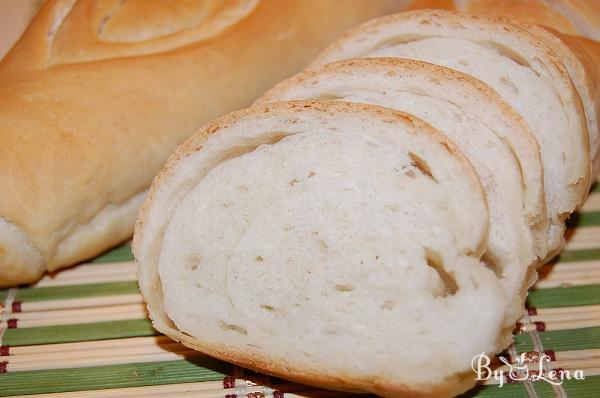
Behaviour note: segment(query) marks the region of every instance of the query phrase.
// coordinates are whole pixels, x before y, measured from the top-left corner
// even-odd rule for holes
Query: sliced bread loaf
[[[592,162],[592,181],[596,180],[600,172],[600,68],[600,43],[589,39],[565,35],[551,29],[534,25],[522,25],[526,30],[548,46],[559,56],[566,68],[582,100],[586,118],[590,144],[590,158]]]
[[[539,257],[545,257],[547,228],[541,164],[537,142],[522,119],[487,85],[469,76],[451,69],[423,62],[394,58],[374,58],[340,61],[303,72],[281,83],[261,97],[258,102],[283,100],[332,98],[384,106],[415,115],[438,130],[456,144],[472,164],[481,181],[488,200],[490,215],[490,230],[484,259],[501,277],[505,295],[514,302],[506,321],[507,326],[512,326],[521,317],[527,290],[535,280],[535,271],[531,268]]]
[[[488,214],[484,192],[469,162],[449,140],[420,120],[389,109],[344,102],[284,102],[242,110],[209,124],[178,149],[154,182],[136,225],[134,252],[140,267],[139,282],[156,329],[194,349],[250,368],[308,384],[351,391],[367,391],[387,396],[417,396],[444,397],[456,395],[474,384],[470,361],[475,354],[496,352],[506,336],[501,333],[506,306],[498,278],[479,260],[485,249]]]
[[[317,65],[347,58],[387,56],[416,59],[449,67],[471,75],[485,82],[500,94],[502,98],[521,114],[538,140],[544,172],[544,183],[551,226],[548,238],[551,255],[560,249],[564,240],[565,220],[583,201],[589,189],[590,179],[589,139],[581,101],[565,67],[551,48],[523,29],[496,18],[467,15],[443,10],[426,10],[398,14],[369,21],[345,34],[340,40],[327,48],[312,64]]]
[[[596,40],[600,40],[600,11],[598,0],[414,0],[410,5],[409,9],[440,8],[454,10],[472,14],[502,16],[532,23],[545,25],[566,34],[586,37]]]

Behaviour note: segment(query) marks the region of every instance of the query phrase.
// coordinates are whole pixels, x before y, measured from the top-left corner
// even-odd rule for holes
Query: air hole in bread
[[[531,68],[531,66],[527,60],[512,50],[495,42],[486,41],[479,43],[489,48],[495,49],[497,51],[503,56],[510,59],[519,65],[530,69],[534,72],[536,71]]]
[[[348,285],[338,284],[334,287],[336,291],[343,292],[349,292],[354,290],[355,288],[356,287],[352,285]]]
[[[318,243],[321,250],[323,251],[327,251],[329,248],[329,247],[326,242],[322,239],[318,239]]]
[[[202,257],[199,255],[191,255],[188,260],[188,265],[190,269],[190,270],[195,271],[198,269],[202,261]]]
[[[495,259],[492,258],[486,254],[484,254],[482,258],[482,260],[486,266],[488,268],[494,272],[499,278],[503,277],[502,271],[502,267],[497,263]]]
[[[246,329],[240,326],[234,324],[230,324],[221,320],[218,323],[220,328],[227,331],[231,331],[245,335],[249,334],[248,333]]]
[[[422,172],[422,174],[427,176],[437,183],[436,179],[433,175],[429,166],[427,162],[413,152],[408,152],[409,156],[412,162],[412,165]]]
[[[387,48],[420,40],[426,39],[429,37],[425,36],[416,34],[410,34],[400,37],[394,37],[380,42],[371,49],[367,51],[362,54],[363,57],[369,54],[374,51]],[[357,58],[361,58],[358,55]]]
[[[437,273],[440,279],[444,285],[444,292],[442,296],[453,295],[460,289],[452,273],[447,272],[444,266],[442,258],[437,252],[431,249],[426,247],[425,249],[425,253],[427,265],[434,269]]]
[[[385,300],[381,306],[382,309],[389,310],[393,309],[396,305],[396,301],[392,300]]]
[[[500,80],[500,82],[504,85],[508,87],[516,94],[520,93],[518,88],[510,79],[506,77],[502,77]]]
[[[233,147],[225,153],[223,157],[219,159],[219,163],[223,163],[229,160],[239,157],[248,153],[252,152],[262,145],[272,145],[277,143],[288,136],[296,134],[301,132],[284,133],[282,132],[268,132],[253,140],[245,145],[241,145]]]

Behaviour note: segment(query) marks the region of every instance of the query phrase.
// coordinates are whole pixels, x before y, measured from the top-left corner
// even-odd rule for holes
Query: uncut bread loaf
[[[551,48],[523,29],[497,18],[475,16],[440,10],[426,10],[402,13],[372,20],[353,29],[323,51],[312,64],[317,65],[348,58],[367,57],[395,57],[416,59],[452,68],[468,74],[488,84],[524,118],[539,143],[544,174],[544,185],[550,225],[548,237],[549,257],[558,252],[564,243],[565,221],[583,202],[589,190],[591,173],[589,139],[582,103],[564,65]]]
[[[474,385],[470,361],[475,354],[496,352],[506,337],[501,329],[507,308],[498,277],[479,260],[485,250],[488,214],[484,192],[469,162],[447,138],[418,119],[390,109],[338,101],[316,102],[279,102],[239,111],[210,123],[176,150],[156,179],[138,217],[134,239],[134,253],[139,266],[139,282],[155,328],[190,347],[239,365],[311,385],[336,389],[373,392],[385,396],[450,397]]]
[[[600,8],[597,0],[415,0],[410,4],[409,9],[439,8],[458,11],[472,14],[502,16],[523,21],[547,26],[566,34],[586,37],[595,40],[600,40]]]
[[[484,260],[501,278],[504,294],[513,303],[505,324],[512,330],[516,321],[522,316],[527,289],[535,282],[535,265],[538,259],[546,256],[547,227],[541,161],[537,142],[522,118],[491,89],[480,81],[454,70],[423,62],[393,58],[372,58],[340,61],[303,72],[279,84],[259,99],[259,103],[282,100],[331,98],[383,106],[415,115],[438,130],[458,146],[473,166],[483,186],[489,204],[490,224]]]
[[[247,105],[278,81],[298,71],[326,45],[351,26],[372,17],[399,10],[404,2],[393,0],[348,0],[342,8],[333,2],[316,0],[222,0],[157,2],[108,0],[98,1],[50,0],[43,5],[21,38],[0,63],[0,287],[35,282],[45,270],[55,270],[93,256],[131,236],[137,211],[155,174],[175,147],[200,126],[215,117]]]

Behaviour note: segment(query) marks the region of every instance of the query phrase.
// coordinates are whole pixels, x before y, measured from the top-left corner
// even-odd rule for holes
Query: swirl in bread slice
[[[397,14],[372,20],[348,32],[322,52],[312,64],[317,65],[348,58],[367,57],[395,57],[415,59],[452,68],[468,74],[488,84],[523,117],[539,142],[544,173],[544,184],[550,224],[548,239],[550,257],[560,249],[564,242],[565,220],[581,205],[589,190],[591,173],[589,139],[582,102],[564,65],[552,49],[522,28],[493,17],[474,16],[441,10],[424,10]]]
[[[441,397],[456,395],[474,384],[470,361],[475,354],[496,352],[506,340],[502,326],[507,308],[498,278],[480,259],[485,249],[488,213],[484,192],[469,162],[451,142],[432,127],[411,116],[389,109],[345,102],[298,101],[259,106],[237,112],[209,124],[178,149],[155,180],[135,227],[134,250],[139,266],[139,283],[156,328],[190,347],[249,368],[314,385],[352,391],[368,391],[387,396],[406,394]]]
[[[527,290],[535,280],[534,264],[539,257],[544,257],[547,229],[541,163],[537,142],[520,116],[485,84],[469,76],[451,69],[423,62],[394,58],[373,58],[340,61],[303,72],[283,82],[265,94],[259,102],[298,99],[336,98],[348,101],[384,106],[415,115],[436,128],[457,145],[470,161],[482,183],[489,203],[490,229],[485,257],[488,263],[493,264],[501,277],[506,296],[513,300],[513,308],[506,321],[510,328],[521,317]]]

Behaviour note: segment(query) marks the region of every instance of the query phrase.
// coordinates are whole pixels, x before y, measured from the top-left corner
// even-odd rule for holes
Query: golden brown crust
[[[382,376],[381,380],[366,379],[356,374],[332,375],[313,369],[298,368],[290,364],[275,363],[262,356],[254,354],[241,354],[220,346],[207,344],[196,338],[179,331],[163,310],[161,286],[157,268],[152,259],[148,257],[148,247],[153,232],[147,230],[149,217],[153,217],[153,207],[159,208],[161,204],[156,202],[159,192],[169,186],[174,191],[173,178],[183,160],[201,149],[204,142],[211,135],[241,119],[256,118],[275,112],[282,115],[291,115],[308,110],[329,113],[362,113],[391,122],[418,128],[420,132],[431,136],[456,156],[473,182],[478,185],[480,194],[484,196],[483,190],[476,175],[469,162],[453,143],[436,130],[419,119],[402,112],[376,106],[337,101],[289,101],[255,106],[232,113],[211,122],[177,148],[153,182],[150,192],[141,208],[136,225],[133,244],[133,251],[139,266],[139,282],[141,291],[147,304],[150,316],[156,329],[189,347],[219,359],[235,363],[241,366],[302,383],[333,389],[358,392],[371,391],[383,396],[422,397],[435,397],[455,395],[465,391],[474,384],[471,374],[456,374],[434,385],[407,386],[400,383],[394,384]],[[484,238],[481,244],[474,255],[481,255],[484,249]]]
[[[351,0],[343,9],[333,3],[316,0],[226,0],[223,7],[210,7],[213,2],[196,2],[191,8],[167,17],[180,22],[176,32],[154,31],[148,28],[136,42],[123,42],[131,33],[126,28],[136,20],[131,15],[143,8],[148,9],[146,2],[134,1],[118,6],[118,1],[104,2],[53,0],[44,5],[20,40],[0,64],[0,169],[3,179],[0,189],[0,215],[26,233],[45,261],[48,268],[55,269],[92,256],[130,236],[135,209],[128,212],[130,221],[120,223],[114,211],[95,219],[102,210],[123,208],[136,194],[142,194],[170,152],[199,126],[218,115],[243,107],[275,83],[300,69],[325,45],[350,26],[369,18],[399,9],[402,4],[391,0]],[[75,240],[59,250],[59,246],[80,227],[89,226],[91,238],[84,244]],[[161,9],[146,12],[151,20],[166,10]],[[192,30],[188,12],[199,20]],[[111,11],[104,8],[108,3],[118,7]],[[224,7],[239,13],[223,14]],[[196,8],[207,6],[206,16]],[[211,21],[210,29],[202,28]]]

